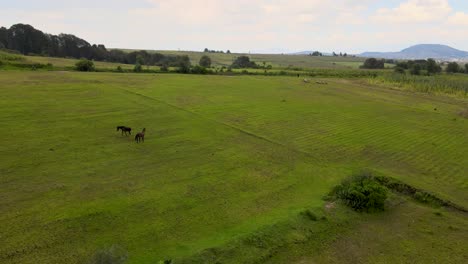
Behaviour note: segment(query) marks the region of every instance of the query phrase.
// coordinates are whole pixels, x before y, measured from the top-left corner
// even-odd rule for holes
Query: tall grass
[[[432,94],[444,94],[464,98],[468,97],[468,75],[456,74],[450,75],[421,76],[397,74],[384,74],[368,79],[368,82],[374,84],[388,85],[398,89],[407,90]]]
[[[24,56],[16,54],[14,54],[6,52],[0,50],[0,61],[20,61],[25,60]]]

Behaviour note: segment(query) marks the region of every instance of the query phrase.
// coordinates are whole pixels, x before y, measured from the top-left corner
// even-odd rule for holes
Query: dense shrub
[[[442,70],[441,66],[433,59],[428,59],[426,65],[426,69],[429,75],[434,74],[440,73]]]
[[[378,60],[374,58],[367,58],[364,63],[361,67],[361,68],[366,69],[384,69],[385,63],[386,62],[382,59],[383,60]]]
[[[94,62],[90,60],[85,59],[81,59],[75,64],[76,68],[76,70],[81,71],[90,72],[95,70]]]
[[[341,199],[347,205],[357,211],[364,211],[371,212],[384,210],[384,206],[387,195],[387,188],[378,183],[369,172],[362,172],[345,180],[332,191],[333,195],[337,198]]]
[[[402,67],[398,66],[397,65],[394,69],[395,72],[400,74],[404,74],[405,73],[405,69]]]
[[[457,73],[461,71],[460,65],[456,62],[451,62],[447,65],[446,72],[449,73]]]
[[[169,70],[169,68],[167,64],[165,64],[161,66],[160,69],[162,72],[168,72]]]
[[[205,55],[203,55],[200,60],[199,63],[199,65],[206,68],[210,68],[212,63],[211,58],[209,56]]]
[[[142,72],[142,65],[140,63],[136,63],[134,67],[134,72]]]
[[[413,75],[419,75],[421,74],[422,66],[419,64],[415,64],[411,67],[410,72]]]
[[[192,66],[191,73],[196,74],[207,74],[208,72],[206,68],[202,66],[197,65],[193,67]]]
[[[258,65],[254,62],[249,60],[251,59],[247,56],[240,56],[235,59],[231,66],[233,68],[258,68]]]

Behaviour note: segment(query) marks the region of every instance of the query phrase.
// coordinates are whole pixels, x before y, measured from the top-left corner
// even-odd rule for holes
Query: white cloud
[[[371,19],[378,22],[395,23],[421,23],[434,22],[442,20],[448,16],[452,10],[449,4],[448,0],[409,0],[402,3],[397,7],[393,8],[384,8],[378,9],[375,15],[371,17]]]
[[[427,42],[450,44],[461,49],[468,49],[468,43],[462,38],[468,34],[467,12],[462,10],[454,10],[447,0],[401,0],[392,7],[387,1],[379,0],[240,0],[141,0],[133,5],[125,0],[117,0],[128,4],[124,7],[84,8],[63,4],[59,7],[38,9],[32,8],[0,9],[0,25],[7,26],[18,22],[29,23],[46,32],[55,34],[63,32],[75,34],[93,43],[103,43],[110,47],[153,49],[171,49],[200,50],[206,47],[241,52],[252,50],[309,50],[355,52],[370,50],[396,50],[412,44]]]
[[[452,15],[448,18],[447,23],[450,25],[464,26],[468,26],[468,14],[461,12],[456,12],[456,13]]]

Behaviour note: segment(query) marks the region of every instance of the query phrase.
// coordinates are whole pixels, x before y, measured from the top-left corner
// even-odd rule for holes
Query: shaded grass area
[[[0,109],[0,119],[5,127],[0,152],[2,162],[0,166],[0,234],[4,243],[0,247],[0,263],[82,263],[99,249],[117,245],[128,251],[129,263],[151,263],[165,259],[189,259],[207,249],[232,246],[233,253],[226,253],[233,262],[253,258],[259,254],[255,246],[244,255],[236,255],[235,243],[259,245],[271,242],[272,252],[277,250],[275,234],[263,228],[279,223],[278,228],[287,234],[293,218],[299,229],[304,223],[321,222],[322,197],[345,176],[357,167],[375,167],[387,174],[466,206],[466,161],[461,154],[466,153],[468,123],[464,120],[452,121],[461,103],[446,99],[442,100],[363,86],[353,81],[337,79],[328,81],[328,85],[305,83],[299,78],[282,77],[238,76],[158,75],[55,72],[0,72]],[[117,125],[129,125],[136,131],[144,127],[148,130],[143,144],[136,145],[130,137],[123,137],[115,131]],[[272,240],[255,239],[243,240],[254,232],[264,232]],[[318,222],[299,214],[307,209],[318,216]],[[302,233],[293,233],[287,242],[304,239]],[[327,230],[322,238],[332,237]]]

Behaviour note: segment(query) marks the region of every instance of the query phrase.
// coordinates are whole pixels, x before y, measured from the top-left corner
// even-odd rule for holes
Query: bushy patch
[[[347,205],[357,211],[375,212],[384,210],[384,206],[387,195],[387,189],[375,180],[371,173],[367,172],[362,172],[344,180],[340,185],[335,187],[332,193],[335,197],[340,199]]]
[[[76,70],[81,71],[87,72],[94,71],[95,69],[94,62],[90,60],[85,59],[81,59],[75,64]]]
[[[192,66],[191,73],[196,74],[207,74],[208,72],[206,68],[202,66],[197,65],[193,67]]]

